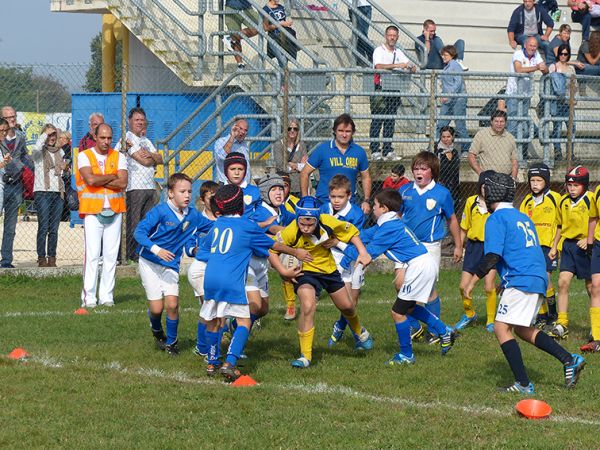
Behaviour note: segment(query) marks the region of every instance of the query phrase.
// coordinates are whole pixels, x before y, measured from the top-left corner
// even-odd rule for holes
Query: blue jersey
[[[178,271],[181,257],[185,245],[197,231],[207,233],[212,227],[213,223],[194,208],[188,207],[181,220],[176,214],[169,202],[157,204],[140,222],[135,231],[134,236],[139,245],[138,253],[147,260]],[[167,262],[152,253],[150,248],[155,245],[176,254],[173,261]]]
[[[449,191],[446,187],[432,181],[433,187],[428,186],[424,192],[419,193],[414,182],[404,185],[399,189],[403,202],[401,211],[403,220],[414,233],[421,242],[433,242],[441,240],[446,236],[446,221],[454,214],[454,207],[453,200]]]
[[[238,216],[222,216],[217,219],[209,236],[210,246],[210,252],[207,263],[204,282],[205,296],[207,300],[237,304],[248,304],[245,290],[247,271],[250,259],[253,255],[262,258],[269,256],[269,249],[274,245],[275,241],[266,235],[262,229],[254,222]]]
[[[321,206],[321,213],[329,214],[339,220],[351,223],[360,231],[362,230],[365,220],[365,215],[361,208],[354,204],[349,202],[340,211],[334,212],[333,207],[330,202],[328,202]],[[341,262],[344,255],[344,251],[347,247],[348,244],[341,242],[336,246],[331,249],[339,271],[341,266]]]
[[[369,165],[368,159],[365,150],[356,143],[351,142],[347,150],[343,153],[336,147],[335,140],[321,143],[311,154],[308,160],[308,164],[315,169],[319,169],[319,181],[316,191],[316,197],[323,203],[328,202],[329,192],[329,183],[332,177],[339,174],[344,175],[351,181],[351,190],[353,194],[353,198],[356,199],[356,180],[359,173],[368,169]]]
[[[383,215],[379,218],[377,224],[361,233],[361,241],[365,237],[367,253],[374,259],[383,254],[389,259],[395,262],[409,263],[413,259],[427,253],[427,249],[417,238],[414,234],[395,213],[391,212]],[[351,262],[357,258],[358,252],[354,246],[349,246],[346,250],[342,265],[346,269],[350,267]]]
[[[190,257],[194,257],[199,260],[206,262],[207,255],[205,259],[198,258],[198,254],[200,253],[200,249],[205,245],[205,242],[210,231],[206,232],[198,230],[190,239],[185,246],[185,250],[186,254]],[[204,212],[201,214],[206,218],[214,223],[216,219],[211,219],[206,216]],[[194,249],[197,250],[195,254],[193,253]]]
[[[260,191],[257,186],[247,184],[245,187],[242,187],[243,194],[244,208],[244,217],[254,220],[254,215],[258,206],[259,206],[262,201],[261,198]]]
[[[274,216],[278,216],[268,227],[262,228],[267,234],[272,235],[268,230],[271,225],[276,225],[284,227],[288,225],[295,220],[295,215],[287,210],[284,205],[277,208],[274,208],[264,202],[262,202],[257,208],[254,214],[253,220],[257,223],[263,222]]]
[[[484,250],[485,254],[492,253],[499,255],[501,259],[496,266],[503,288],[515,288],[528,293],[536,293],[545,295],[547,288],[547,276],[545,259],[534,224],[526,215],[518,211],[510,205],[502,204],[489,217],[485,225],[485,235]]]

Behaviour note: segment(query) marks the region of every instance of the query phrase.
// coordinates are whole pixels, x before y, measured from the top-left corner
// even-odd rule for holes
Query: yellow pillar
[[[116,19],[112,14],[104,14],[102,18],[102,92],[114,92],[115,86],[115,55],[116,41],[113,30]]]
[[[123,67],[116,70],[122,70],[124,69],[128,72],[126,74],[122,72],[122,78],[124,83],[123,88],[128,91],[129,69],[129,31],[123,24],[123,23],[117,20],[114,24],[113,29],[114,35],[116,40],[121,42],[121,46],[122,54],[121,53]]]

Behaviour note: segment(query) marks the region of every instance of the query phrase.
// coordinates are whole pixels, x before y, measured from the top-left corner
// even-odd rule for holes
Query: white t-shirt
[[[129,131],[126,134],[126,140],[130,141],[132,145],[127,152],[127,165],[129,173],[127,191],[136,190],[142,190],[155,189],[154,176],[155,170],[154,166],[147,167],[141,164],[132,157],[133,154],[142,149],[152,153],[157,153],[156,149],[150,140],[146,136],[140,137]],[[120,140],[115,147],[115,150],[121,151]]]
[[[390,52],[384,45],[381,45],[375,49],[373,55],[373,69],[378,64],[394,64],[409,63],[410,61],[406,56],[401,50],[397,48]],[[403,70],[401,69],[394,69],[397,70]]]
[[[509,77],[507,83],[506,94],[510,95],[521,94],[532,94],[532,79]],[[516,73],[515,68],[515,62],[520,62],[523,68],[532,67],[544,62],[538,51],[530,58],[525,54],[523,49],[519,49],[514,52],[510,68],[510,73]],[[533,74],[531,74],[532,78]]]
[[[78,169],[80,170],[85,167],[91,167],[91,164],[85,152],[81,152],[78,154],[77,161]],[[102,155],[98,153],[94,147],[89,150],[94,152],[98,165],[102,172],[104,174],[107,155]],[[125,156],[121,153],[119,153],[118,166],[118,170],[127,170],[127,162]],[[103,208],[110,208],[110,203],[106,195],[105,198]]]

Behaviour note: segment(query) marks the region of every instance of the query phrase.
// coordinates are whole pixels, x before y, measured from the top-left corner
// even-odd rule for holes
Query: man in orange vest
[[[114,305],[113,294],[115,279],[115,273],[121,235],[122,213],[126,211],[125,200],[125,191],[128,180],[127,163],[124,155],[110,147],[112,142],[112,128],[104,122],[95,129],[96,146],[79,153],[77,160],[76,182],[79,199],[79,214],[84,220],[85,248],[82,299],[82,307],[110,306]],[[101,250],[103,257],[103,265],[98,292],[96,296],[98,272]]]

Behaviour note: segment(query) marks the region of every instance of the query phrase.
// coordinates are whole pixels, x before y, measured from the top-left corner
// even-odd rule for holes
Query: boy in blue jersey
[[[396,189],[384,189],[375,196],[373,212],[378,221],[376,225],[364,231],[367,252],[374,259],[384,253],[390,260],[407,265],[404,278],[391,312],[398,338],[400,351],[385,363],[390,366],[415,363],[408,317],[412,317],[427,324],[430,330],[435,333],[441,345],[441,353],[443,357],[452,347],[455,339],[454,331],[419,303],[427,303],[434,286],[437,274],[433,258],[422,244],[400,218],[398,214],[401,209],[402,198]],[[356,256],[356,248],[348,247],[342,265],[346,268]]]
[[[239,152],[231,152],[225,157],[224,164],[224,172],[229,184],[232,184],[238,186],[242,189],[244,195],[243,199],[244,203],[244,216],[248,218],[253,219],[254,212],[260,203],[261,199],[259,190],[256,186],[248,184],[245,179],[248,164],[244,155]]]
[[[530,381],[525,368],[519,346],[513,335],[513,329],[517,336],[553,356],[563,364],[565,384],[568,389],[574,387],[585,364],[584,358],[576,354],[571,354],[545,333],[532,326],[547,289],[548,278],[546,272],[546,263],[533,222],[525,215],[514,208],[512,203],[514,199],[516,188],[515,182],[509,175],[495,172],[485,177],[483,195],[488,209],[491,213],[485,225],[484,257],[471,280],[465,289],[465,295],[470,298],[476,282],[485,276],[495,266],[499,274],[503,290],[500,300],[494,324],[494,331],[504,355],[515,377],[515,383],[501,391],[528,394],[534,394],[534,385]]]
[[[245,290],[245,283],[249,261],[252,255],[263,257],[269,256],[269,249],[292,253],[301,260],[311,260],[310,255],[305,250],[299,249],[295,250],[275,242],[255,222],[243,219],[244,209],[243,191],[236,185],[225,185],[218,190],[213,198],[220,214],[210,234],[209,253],[204,281],[205,299],[200,314],[207,324],[206,338],[209,345],[207,375],[214,376],[218,370],[227,381],[235,381],[241,374],[237,367],[237,362],[243,352],[250,332],[251,322],[250,308]],[[220,342],[219,325],[224,317],[232,317],[238,322],[229,346],[225,363],[221,367],[220,356]],[[299,268],[280,270],[281,275],[292,278],[299,273]],[[270,255],[277,260],[277,255]]]
[[[350,180],[344,175],[336,175],[329,181],[329,202],[325,203],[321,208],[321,212],[327,214],[331,215],[337,219],[353,224],[360,232],[364,226],[365,218],[364,212],[356,205],[351,202],[352,193]],[[363,282],[362,270],[353,265],[350,269],[344,270],[340,264],[344,254],[343,252],[348,245],[335,238],[331,238],[322,245],[330,248],[343,281],[355,305],[357,304],[360,292]],[[333,346],[342,338],[347,325],[347,321],[342,313],[339,319],[333,324],[333,331],[328,342],[329,347]],[[353,277],[353,273],[357,270],[362,271]]]
[[[454,241],[454,262],[458,263],[462,258],[462,245],[459,224],[454,211],[454,202],[448,189],[436,182],[439,176],[440,164],[438,157],[433,152],[423,151],[414,156],[412,163],[412,170],[414,181],[401,187],[399,191],[402,197],[402,217],[407,226],[424,245],[433,258],[437,276],[439,276],[439,269],[441,261],[441,241],[446,235],[446,224]],[[440,298],[435,288],[426,306],[428,310],[440,318],[441,308]],[[411,327],[417,330],[422,329],[417,321],[411,320]],[[436,335],[430,333],[428,339],[429,343],[437,343]],[[401,269],[402,265],[398,263],[397,268]],[[416,335],[423,334],[416,331]]]
[[[148,313],[152,330],[157,346],[172,355],[177,355],[179,351],[177,336],[179,317],[178,303],[179,281],[179,264],[184,247],[197,230],[206,233],[212,226],[212,222],[195,209],[189,206],[192,194],[192,183],[190,178],[181,172],[168,177],[168,201],[154,207],[138,225],[133,236],[139,244],[139,271],[149,304]],[[166,337],[163,330],[161,317],[164,309],[166,309]]]

